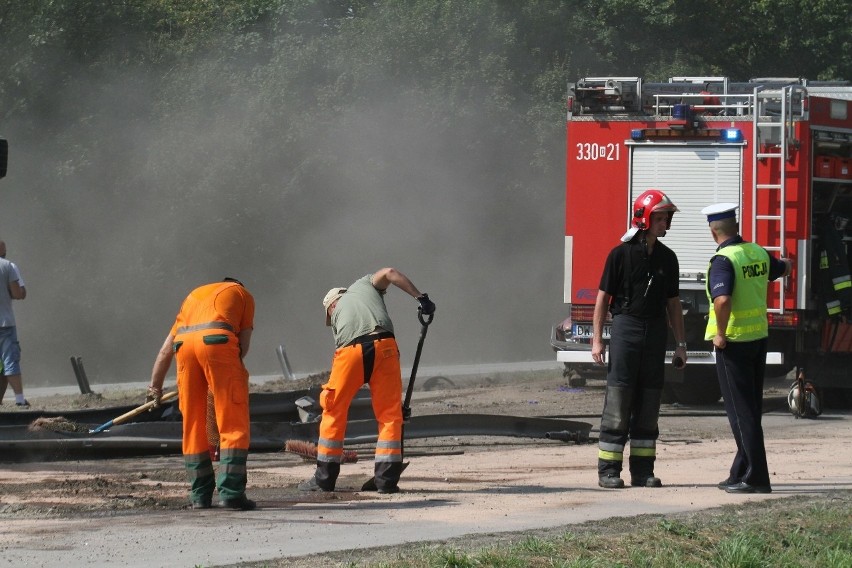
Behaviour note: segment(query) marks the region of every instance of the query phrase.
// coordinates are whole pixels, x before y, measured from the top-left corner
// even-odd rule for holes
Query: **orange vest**
[[[233,282],[218,282],[201,286],[192,291],[183,302],[179,313],[171,330],[172,336],[191,331],[193,326],[204,326],[208,324],[215,324],[210,326],[230,331],[236,335],[243,329],[253,329],[254,300],[251,294],[241,285]]]

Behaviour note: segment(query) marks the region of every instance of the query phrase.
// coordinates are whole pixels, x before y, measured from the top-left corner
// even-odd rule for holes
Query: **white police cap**
[[[705,207],[701,211],[707,218],[708,223],[718,220],[729,218],[736,217],[736,211],[739,205],[734,203],[720,203]]]

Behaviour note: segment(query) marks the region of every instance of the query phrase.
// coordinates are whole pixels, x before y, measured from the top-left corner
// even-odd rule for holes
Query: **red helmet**
[[[648,189],[635,199],[631,212],[631,216],[630,229],[623,235],[621,240],[625,242],[629,241],[640,230],[648,229],[650,225],[650,218],[652,213],[663,211],[669,213],[666,228],[669,229],[674,212],[679,211],[669,198],[662,191],[655,189]]]
[[[647,229],[650,225],[650,218],[652,213],[664,211],[669,213],[667,225],[667,229],[669,229],[674,212],[679,211],[672,201],[662,191],[655,189],[648,189],[637,197],[633,205],[632,212],[631,226],[637,229]]]

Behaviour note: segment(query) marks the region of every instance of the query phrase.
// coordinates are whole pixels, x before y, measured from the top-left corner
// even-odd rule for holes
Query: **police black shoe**
[[[638,487],[660,488],[662,485],[661,479],[652,475],[651,476],[641,477],[631,477],[631,486]]]
[[[221,506],[228,509],[245,511],[254,510],[257,506],[255,501],[248,499],[244,494],[239,497],[228,499],[223,499],[219,502]]]
[[[724,488],[727,493],[738,494],[750,494],[754,493],[767,494],[772,492],[771,486],[762,486],[752,485],[745,482],[741,482]]]
[[[334,489],[327,489],[320,486],[316,479],[314,475],[312,477],[298,484],[298,489],[301,491],[313,491],[330,492]]]
[[[395,486],[390,486],[380,487],[376,490],[380,494],[394,494],[399,492],[400,490],[398,486],[394,485]]]
[[[624,482],[619,476],[615,475],[603,475],[599,477],[599,486],[603,488],[613,489],[624,488],[625,486]]]
[[[718,483],[717,486],[720,490],[725,490],[730,487],[736,486],[740,482],[732,477],[728,477],[728,478]]]

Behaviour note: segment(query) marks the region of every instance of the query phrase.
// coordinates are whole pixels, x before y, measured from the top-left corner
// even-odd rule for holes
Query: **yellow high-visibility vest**
[[[733,265],[735,277],[734,292],[731,298],[732,308],[725,335],[729,341],[738,342],[751,341],[768,337],[767,306],[767,293],[770,263],[769,254],[761,247],[753,243],[744,242],[727,246],[719,250],[716,254],[728,258]],[[712,340],[717,332],[716,316],[707,280],[707,294],[711,306],[705,335],[705,339]]]

